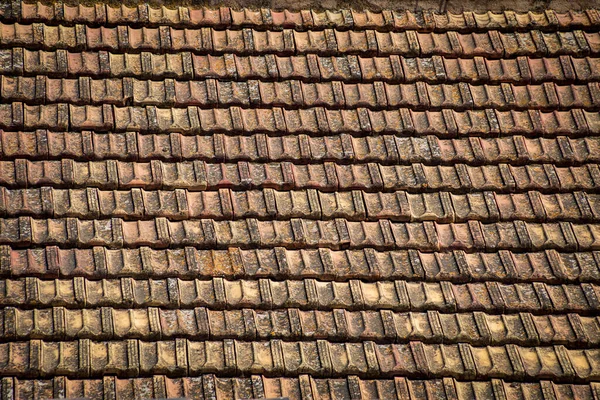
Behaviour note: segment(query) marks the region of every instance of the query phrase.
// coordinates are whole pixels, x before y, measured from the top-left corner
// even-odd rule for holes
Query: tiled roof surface
[[[45,4],[14,1],[0,5],[0,344],[0,400],[39,398],[147,399],[161,398],[442,399],[600,398],[600,13],[596,10],[564,12],[465,12],[461,14],[400,11],[288,11],[218,8]]]

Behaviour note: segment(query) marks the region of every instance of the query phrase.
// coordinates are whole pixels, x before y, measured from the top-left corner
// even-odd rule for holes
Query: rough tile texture
[[[47,4],[12,1],[0,6],[0,373],[0,399],[60,398],[127,399],[172,398],[408,399],[599,399],[600,393],[600,17],[598,11],[488,12],[332,11],[218,8]]]

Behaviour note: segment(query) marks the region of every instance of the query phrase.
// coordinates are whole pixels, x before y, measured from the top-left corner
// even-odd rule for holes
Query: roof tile
[[[595,359],[600,337],[596,315],[599,295],[600,141],[597,11],[464,12],[337,10],[281,10],[220,7],[41,3],[12,2],[0,7],[0,158],[0,315],[6,340],[0,344],[1,390],[9,397],[140,397],[299,397],[380,398],[433,396],[437,398],[574,396],[589,399],[598,391]],[[24,363],[15,361],[13,354],[29,354]]]

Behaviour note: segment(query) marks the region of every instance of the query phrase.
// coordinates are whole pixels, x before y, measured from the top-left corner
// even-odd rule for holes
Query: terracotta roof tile
[[[13,1],[0,5],[0,306],[0,391],[6,398],[444,398],[595,398],[599,396],[600,224],[600,43],[598,10],[496,11],[295,10],[221,7],[44,3]]]
[[[502,379],[481,380],[472,382],[446,378],[424,380],[399,377],[391,379],[362,379],[355,376],[331,379],[315,378],[305,374],[295,377],[269,377],[262,375],[236,378],[228,377],[218,377],[211,373],[201,378],[186,377],[182,378],[170,378],[163,375],[141,378],[117,378],[108,375],[102,379],[78,379],[61,377],[50,379],[19,379],[5,378],[2,386],[23,396],[27,396],[35,392],[49,397],[57,393],[67,393],[74,396],[112,396],[128,398],[133,397],[142,390],[158,398],[162,397],[185,396],[196,397],[200,395],[230,397],[238,394],[248,398],[285,395],[294,398],[304,395],[312,395],[326,397],[340,395],[346,398],[362,396],[369,398],[375,398],[385,396],[402,396],[431,394],[443,399],[450,399],[459,396],[542,396],[546,393],[556,393],[556,396],[579,396],[583,398],[591,398],[598,390],[597,384],[558,384],[548,380],[530,383],[516,382],[508,382]]]

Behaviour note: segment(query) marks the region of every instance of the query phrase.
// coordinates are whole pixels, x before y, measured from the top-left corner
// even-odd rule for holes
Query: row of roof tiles
[[[546,192],[559,192],[598,189],[600,170],[598,164],[588,164],[572,167],[559,167],[549,164],[532,164],[521,166],[513,166],[505,164],[481,166],[467,166],[463,164],[426,166],[422,164],[403,165],[359,164],[338,164],[327,162],[321,164],[261,163],[240,162],[236,163],[206,163],[202,161],[168,163],[157,160],[149,162],[125,162],[112,160],[81,162],[65,159],[61,161],[33,161],[19,159],[12,161],[0,161],[0,184],[6,187],[15,188],[49,186],[69,188],[129,189],[133,188],[156,189],[187,189],[191,191],[217,190],[223,188],[238,190],[273,188],[279,190],[302,189],[317,189],[329,192],[334,191],[363,190],[368,192],[404,190],[412,192],[451,191],[460,193],[482,191],[510,192],[536,190]]]
[[[216,30],[212,28],[180,29],[167,27],[153,28],[137,28],[126,26],[92,28],[84,25],[66,26],[53,26],[37,23],[28,25],[0,23],[0,47],[16,47],[25,46],[30,49],[56,50],[54,49],[130,52],[151,51],[160,53],[186,51],[202,54],[236,53],[249,55],[259,53],[286,55],[307,54],[331,55],[339,52],[366,55],[388,55],[421,56],[442,55],[452,57],[466,57],[483,56],[493,58],[512,57],[527,55],[539,57],[544,56],[572,55],[576,56],[595,55],[600,52],[600,33],[577,30],[570,31],[546,32],[535,30],[520,32],[499,32],[495,30],[481,33],[459,33],[452,31],[441,33],[425,33],[413,31],[394,32],[364,31],[342,31],[334,29],[302,32],[287,29],[282,31],[260,31],[247,28],[240,30]]]
[[[249,79],[278,80],[295,79],[305,81],[321,81],[338,80],[350,82],[368,82],[381,80],[391,82],[414,82],[421,81],[435,83],[451,82],[496,83],[509,82],[521,84],[554,81],[560,83],[581,83],[596,82],[600,80],[600,59],[587,57],[579,58],[564,56],[549,58],[537,58],[521,57],[497,60],[480,57],[468,58],[447,58],[439,56],[416,58],[393,55],[386,57],[364,57],[353,55],[319,56],[313,54],[293,56],[266,55],[246,56],[228,54],[222,55],[201,55],[184,52],[172,54],[155,54],[147,52],[119,54],[104,51],[92,52],[69,52],[65,50],[47,51],[25,49],[18,47],[11,49],[0,49],[0,58],[4,61],[0,66],[0,73],[8,75],[42,75],[77,78],[84,76],[99,77],[132,77],[146,79],[176,78],[181,80],[213,78],[223,80]]]
[[[230,135],[220,134],[190,136],[177,133],[166,134],[143,134],[134,132],[116,133],[100,133],[91,131],[73,132],[54,132],[41,129],[28,132],[0,131],[0,155],[5,161],[17,158],[36,160],[71,158],[78,161],[115,159],[147,161],[154,159],[165,161],[195,160],[232,162],[241,161],[283,161],[317,163],[332,161],[340,164],[349,163],[377,162],[385,165],[393,163],[403,164],[412,163],[437,164],[444,165],[461,163],[472,164],[489,164],[508,163],[512,165],[520,165],[524,163],[550,163],[558,166],[600,162],[600,136],[573,138],[562,136],[546,138],[540,137],[526,138],[519,135],[495,138],[474,137],[455,139],[441,139],[433,135],[413,137],[382,135],[355,137],[348,134],[313,137],[302,135],[268,136],[264,134]]]
[[[342,9],[334,10],[306,10],[296,11],[268,9],[230,8],[226,7],[214,8],[152,6],[147,4],[135,6],[122,5],[117,7],[106,4],[83,5],[85,4],[72,5],[58,1],[51,4],[14,0],[3,4],[0,14],[6,20],[13,20],[21,22],[44,22],[56,24],[66,24],[81,23],[94,25],[99,24],[142,24],[148,26],[168,25],[181,27],[208,26],[233,29],[245,27],[268,29],[292,28],[299,30],[309,29],[315,30],[328,28],[394,30],[413,29],[425,31],[438,30],[466,30],[499,29],[510,30],[539,28],[548,30],[582,28],[593,28],[600,25],[600,17],[597,10],[593,9],[560,13],[552,11],[520,13],[509,11],[495,13],[491,12],[438,13],[427,10],[419,11],[397,11],[387,10],[379,11]]]
[[[370,282],[351,280],[344,282],[324,282],[313,279],[274,281],[269,279],[231,280],[216,277],[209,280],[183,280],[178,278],[160,279],[135,279],[131,278],[90,280],[80,277],[44,280],[32,277],[17,279],[6,279],[1,282],[3,290],[0,296],[0,303],[3,307],[40,308],[54,307],[81,308],[98,308],[103,307],[126,308],[158,307],[182,310],[203,307],[219,309],[248,309],[262,310],[299,308],[305,310],[384,310],[402,312],[440,311],[447,313],[484,311],[493,314],[532,312],[536,314],[555,314],[578,313],[593,316],[599,305],[598,294],[599,286],[589,283],[552,285],[539,282],[529,283],[506,284],[495,282],[454,284],[447,281],[437,282],[407,282],[403,280]],[[14,336],[14,329],[8,325],[8,333]],[[583,336],[576,347],[583,345],[585,341]],[[597,319],[591,319],[591,324],[598,323]]]
[[[538,345],[565,345],[568,349],[584,346],[597,346],[600,342],[600,322],[598,317],[574,314],[534,315],[528,313],[496,315],[479,312],[448,314],[436,311],[422,312],[394,312],[390,310],[370,311],[348,311],[344,309],[335,309],[331,311],[288,309],[280,310],[212,310],[203,307],[177,310],[152,307],[139,309],[124,309],[104,307],[97,309],[71,309],[59,307],[32,310],[7,307],[0,311],[0,319],[5,325],[4,337],[13,340],[28,340],[32,338],[46,340],[66,340],[89,339],[93,340],[136,339],[148,340],[178,338],[218,340],[233,338],[244,340],[311,340],[320,339],[351,342],[372,340],[378,343],[402,342],[419,340],[431,343],[467,343],[475,345],[497,345],[514,344],[523,346]]]
[[[217,191],[188,191],[184,189],[151,191],[139,189],[123,191],[105,191],[94,188],[78,189],[57,189],[49,187],[25,189],[8,189],[0,186],[0,216],[24,216],[91,219],[117,217],[132,220],[162,217],[174,220],[210,218],[216,220],[250,218],[287,220],[291,218],[324,219],[343,218],[353,221],[373,221],[381,219],[389,219],[395,221],[409,221],[464,222],[470,220],[489,222],[520,220],[533,222],[554,221],[591,222],[600,220],[600,194],[578,192],[543,194],[538,192],[512,193],[477,192],[464,194],[457,194],[446,192],[420,193],[414,194],[403,191],[370,193],[357,190],[340,192],[323,192],[312,189],[289,191],[277,191],[272,189],[233,191],[229,189],[221,189]]]
[[[205,250],[188,247],[181,249],[153,249],[146,247],[131,249],[109,249],[102,247],[75,249],[62,249],[55,246],[40,248],[19,249],[4,245],[0,247],[0,274],[4,277],[43,277],[47,279],[82,277],[91,279],[128,277],[161,279],[179,277],[186,279],[219,277],[254,279],[269,278],[278,280],[316,278],[322,281],[357,279],[372,281],[394,279],[461,282],[478,281],[497,281],[506,283],[538,281],[551,284],[589,282],[597,281],[600,274],[600,252],[559,253],[555,250],[540,252],[516,253],[505,250],[489,253],[467,253],[461,251],[427,253],[414,250],[378,251],[371,248],[356,250],[331,250],[327,248],[292,250],[279,247],[267,249],[253,249],[249,250],[233,247],[226,250]]]
[[[240,82],[209,79],[198,81],[182,81],[170,79],[155,81],[126,78],[92,79],[88,77],[57,79],[44,76],[30,77],[12,77],[2,76],[0,80],[0,101],[7,103],[14,102],[25,102],[29,104],[49,103],[92,104],[114,104],[120,106],[133,105],[184,106],[193,105],[205,108],[235,106],[302,108],[306,107],[383,109],[401,107],[432,110],[443,108],[460,109],[478,109],[493,108],[497,110],[520,109],[541,109],[545,110],[577,108],[594,109],[600,108],[600,84],[592,81],[586,85],[560,85],[548,82],[542,84],[517,86],[508,83],[477,85],[462,82],[453,84],[430,84],[423,82],[397,84],[381,82],[367,83],[347,83],[338,81],[309,83],[293,80],[270,82],[252,80]]]
[[[197,377],[171,378],[160,375],[143,378],[117,378],[113,376],[106,376],[101,379],[74,379],[61,376],[43,379],[29,379],[1,378],[2,392],[10,397],[29,398],[36,394],[44,398],[60,397],[119,398],[134,398],[141,393],[148,394],[157,398],[177,398],[181,397],[210,399],[231,398],[259,398],[272,397],[309,398],[314,397],[325,400],[343,398],[364,399],[375,398],[422,399],[430,396],[442,400],[450,400],[458,398],[468,398],[480,400],[504,400],[508,398],[541,398],[545,397],[591,399],[600,392],[599,383],[581,384],[560,384],[547,380],[538,380],[534,382],[506,382],[499,379],[472,381],[458,381],[453,378],[419,380],[402,377],[375,380],[361,379],[353,375],[346,378],[332,379],[313,378],[309,375],[301,375],[297,377],[268,377],[261,375],[253,375],[249,377],[217,377],[211,373]]]
[[[314,220],[294,218],[290,220],[273,220],[265,221],[254,219],[217,221],[212,219],[171,221],[163,217],[149,220],[130,221],[117,218],[97,220],[86,220],[67,218],[34,219],[30,217],[5,218],[0,221],[0,243],[19,247],[56,245],[69,248],[78,247],[106,246],[111,248],[149,246],[153,248],[173,248],[191,246],[220,249],[231,247],[256,248],[285,247],[293,249],[308,248],[354,249],[373,248],[382,250],[415,249],[428,251],[467,250],[471,252],[481,250],[489,251],[510,250],[519,252],[553,249],[564,251],[587,251],[600,249],[600,224],[579,224],[567,222],[553,223],[539,223],[522,221],[485,223],[473,220],[464,223],[406,222],[394,222],[384,219],[376,221],[350,221],[340,218],[333,220]]]
[[[161,108],[154,106],[131,106],[121,107],[109,104],[80,106],[64,103],[41,105],[30,105],[18,102],[0,104],[0,128],[8,130],[24,130],[47,129],[56,131],[87,130],[118,132],[131,131],[147,133],[169,133],[174,132],[194,135],[202,133],[232,133],[309,134],[319,136],[335,133],[351,133],[356,134],[381,133],[420,135],[438,135],[446,138],[467,135],[525,135],[529,136],[552,135],[586,136],[600,132],[600,113],[577,108],[563,111],[517,110],[502,111],[490,109],[460,111],[451,109],[416,111],[405,107],[387,110],[371,110],[366,108],[344,109],[327,109],[323,107],[314,107],[299,109],[285,109],[277,107],[245,109],[238,106],[226,108],[204,108],[193,106],[174,108]]]
[[[194,341],[183,339],[148,342],[135,340],[99,342],[83,339],[78,341],[50,342],[36,340],[0,344],[0,361],[4,374],[20,378],[38,375],[59,374],[70,377],[100,377],[108,373],[123,377],[146,376],[150,374],[165,374],[169,376],[196,376],[217,371],[221,374],[258,374],[298,376],[307,373],[315,377],[336,377],[356,374],[361,377],[391,377],[401,374],[411,376],[422,375],[468,379],[484,379],[495,378],[522,379],[559,378],[567,382],[599,378],[600,368],[597,363],[600,353],[599,349],[573,350],[560,346],[531,348],[512,345],[477,347],[462,343],[442,345],[413,342],[405,344],[377,344],[367,341],[363,343],[335,343],[321,340],[310,342],[286,342],[278,340],[248,342],[228,339],[221,341]]]

